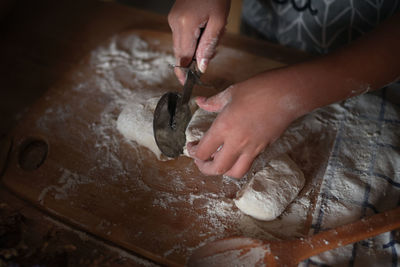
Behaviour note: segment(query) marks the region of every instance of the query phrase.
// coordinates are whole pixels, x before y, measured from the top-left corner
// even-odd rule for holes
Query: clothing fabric
[[[287,46],[292,47],[316,54],[320,54],[327,53],[350,42],[365,33],[373,29],[380,23],[400,10],[400,0],[287,0],[243,0],[242,19],[245,30],[249,26],[262,37],[274,42]]]
[[[343,112],[339,114],[340,120],[333,149],[328,161],[314,215],[310,234],[314,234],[363,217],[382,212],[400,205],[400,82],[395,82],[376,92],[351,98],[342,102]],[[362,35],[370,31],[383,21],[400,10],[400,0],[259,0],[243,0],[243,29],[265,39],[316,54],[324,54],[347,44]],[[323,253],[301,262],[299,267],[309,267],[324,266],[328,267],[351,266],[400,266],[400,231],[394,230],[363,241]],[[349,189],[348,197],[342,196]],[[329,105],[326,109],[333,108]]]

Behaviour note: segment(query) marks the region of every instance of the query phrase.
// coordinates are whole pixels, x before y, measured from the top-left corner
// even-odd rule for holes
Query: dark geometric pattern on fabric
[[[365,33],[370,31],[383,21],[395,13],[400,10],[400,0],[394,0],[285,0],[244,0],[243,5],[243,18],[244,22],[260,33],[264,37],[269,40],[283,45],[292,47],[313,53],[323,54],[329,52],[350,42]],[[306,7],[308,3],[309,7],[301,11],[298,7]]]
[[[341,105],[344,109],[337,130],[334,147],[330,157],[319,195],[318,203],[313,218],[312,232],[315,233],[335,227],[347,221],[352,221],[400,206],[400,83],[394,83],[373,94],[368,94],[346,100]],[[366,240],[313,257],[299,265],[303,267],[318,266],[400,266],[400,231],[391,231]],[[349,186],[358,188],[345,198],[341,196],[341,191]],[[330,208],[340,206],[345,208],[332,212]]]

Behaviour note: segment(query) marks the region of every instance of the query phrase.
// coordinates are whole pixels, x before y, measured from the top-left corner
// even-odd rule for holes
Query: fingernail
[[[199,70],[203,73],[205,73],[208,63],[208,59],[203,58],[203,59],[200,60],[200,64],[198,64],[198,66]]]

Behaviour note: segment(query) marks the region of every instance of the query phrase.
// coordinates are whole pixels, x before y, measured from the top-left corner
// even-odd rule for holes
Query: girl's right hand
[[[186,67],[189,65],[193,57],[195,57],[200,71],[205,72],[209,62],[214,55],[216,47],[220,38],[224,31],[230,7],[230,0],[176,0],[168,16],[168,21],[172,31],[173,39],[174,54],[176,59],[176,65]],[[182,85],[185,81],[185,76],[181,69],[175,67],[175,72]],[[196,51],[196,46],[200,33],[201,28],[205,29],[199,41]]]

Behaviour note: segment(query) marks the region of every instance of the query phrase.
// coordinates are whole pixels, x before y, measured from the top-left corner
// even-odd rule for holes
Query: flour
[[[134,81],[139,84],[144,84],[151,85],[160,84],[171,78],[171,69],[168,64],[174,61],[173,55],[157,51],[151,51],[149,44],[139,37],[134,35],[131,35],[124,38],[116,38],[112,39],[107,47],[99,48],[95,53],[97,54],[92,59],[91,64],[95,65],[97,73],[111,79],[107,79],[109,83],[119,83],[125,81]],[[111,88],[115,93],[119,93],[121,90],[121,85],[116,88]],[[123,77],[125,73],[128,77]],[[114,75],[114,79],[110,78]],[[117,72],[122,70],[122,73]]]
[[[70,192],[75,190],[81,185],[88,184],[94,181],[88,177],[78,174],[67,169],[61,168],[60,171],[62,172],[59,178],[58,183],[60,185],[52,185],[44,188],[38,198],[38,202],[42,205],[44,205],[45,198],[47,194],[51,193],[54,195],[54,199],[66,199],[69,195]]]
[[[101,161],[100,168],[107,169],[113,168],[112,179],[117,180],[127,174],[117,154],[119,149],[120,143],[114,132],[117,127],[117,118],[123,108],[131,109],[133,103],[143,103],[143,99],[148,99],[160,96],[165,84],[174,84],[175,78],[172,70],[169,66],[169,63],[174,62],[174,57],[168,53],[152,50],[149,43],[145,41],[135,34],[122,37],[115,37],[110,40],[109,43],[96,49],[92,53],[90,64],[97,74],[95,78],[96,89],[102,92],[108,100],[108,105],[106,105],[100,115],[100,123],[92,124],[91,128],[97,137],[96,140],[96,148],[102,151],[106,159]],[[149,110],[147,105],[143,112],[143,116],[147,116]],[[140,156],[136,146],[132,146],[133,152]],[[154,90],[146,90],[150,85]],[[115,172],[115,169],[120,170],[120,172]],[[130,108],[127,103],[131,103]]]
[[[262,222],[245,215],[236,208],[233,199],[226,198],[226,194],[223,190],[205,194],[178,195],[164,190],[159,192],[153,201],[153,207],[168,210],[172,216],[182,213],[191,214],[198,208],[205,212],[196,213],[192,219],[194,225],[202,226],[198,234],[202,236],[202,243],[194,245],[184,241],[185,232],[180,233],[183,241],[164,252],[171,256],[181,253],[189,253],[201,245],[226,236],[227,232],[261,239],[290,238],[308,235],[302,229],[310,212],[314,210],[312,224],[322,230],[356,220],[365,214],[371,214],[372,210],[363,208],[363,203],[368,195],[368,202],[380,211],[392,207],[399,197],[398,190],[382,178],[372,178],[373,173],[383,174],[392,179],[398,179],[399,167],[399,152],[384,144],[399,146],[398,137],[400,133],[399,127],[389,121],[399,120],[399,110],[389,103],[385,107],[385,117],[389,122],[383,122],[379,120],[381,105],[378,96],[366,94],[339,104],[335,104],[318,110],[294,122],[280,138],[266,150],[265,159],[257,158],[247,176],[239,181],[223,178],[223,187],[242,188],[258,170],[265,168],[271,159],[286,153],[297,163],[304,173],[307,184],[300,194],[285,210],[281,216],[271,222]],[[172,55],[151,50],[140,38],[134,36],[127,38],[114,38],[109,45],[94,52],[92,60],[99,74],[98,81],[99,89],[114,100],[102,113],[103,120],[94,130],[99,133],[100,145],[107,146],[112,155],[121,144],[114,141],[110,134],[116,126],[117,117],[123,107],[127,106],[139,95],[144,93],[149,84],[156,89],[148,98],[160,96],[164,91],[177,91],[173,88],[164,88],[165,84],[171,84],[175,77],[166,64],[158,64],[156,58],[165,62],[174,62]],[[353,252],[353,245],[312,258],[315,262],[341,265],[350,259]],[[373,261],[390,252],[391,247],[376,254],[374,249],[365,250],[363,246],[359,246],[357,250],[361,255],[356,259],[367,258]],[[188,186],[187,180],[193,179],[189,171],[184,174],[186,180],[181,179],[179,170],[175,170],[176,174],[171,186],[180,190]],[[390,240],[390,235],[386,234],[373,240],[375,244],[387,244]],[[317,166],[322,166],[324,155],[328,155],[327,169],[315,170]],[[157,68],[157,75],[146,70],[144,58],[148,58],[147,62],[152,69]],[[131,144],[131,150],[140,159],[136,144]],[[191,131],[195,137],[191,141],[198,139],[203,131],[197,132]],[[142,61],[143,66],[131,65],[134,60]],[[316,192],[318,196],[316,204],[311,197]],[[138,178],[140,188],[146,187]],[[131,45],[126,46],[128,40],[133,40]],[[187,231],[193,228],[188,224]],[[322,155],[317,152],[325,150]],[[374,146],[376,142],[382,146]],[[189,205],[183,207],[182,202]],[[118,164],[112,160],[112,165]],[[139,55],[137,60],[134,55]]]
[[[243,236],[261,239],[287,239],[305,236],[358,219],[396,206],[399,198],[400,146],[399,107],[383,101],[379,95],[367,94],[317,110],[295,121],[280,138],[266,149],[265,159],[257,158],[247,176],[239,181],[223,177],[201,177],[189,159],[185,159],[184,168],[176,168],[174,161],[157,162],[150,167],[147,160],[151,154],[133,141],[128,141],[117,131],[117,122],[122,110],[140,96],[150,99],[161,95],[167,91],[179,91],[181,88],[168,64],[175,62],[172,54],[153,49],[153,44],[135,35],[119,35],[92,52],[89,63],[85,65],[90,71],[75,74],[83,78],[72,89],[71,97],[76,97],[82,108],[76,111],[69,106],[58,103],[50,104],[45,116],[37,121],[36,126],[46,134],[51,133],[64,141],[75,137],[80,149],[88,151],[90,166],[83,170],[77,170],[72,166],[63,168],[54,180],[54,185],[44,188],[37,201],[42,204],[55,198],[72,201],[77,209],[82,209],[77,195],[89,186],[96,196],[93,200],[96,205],[105,203],[97,199],[107,196],[107,201],[115,206],[115,214],[124,218],[126,225],[120,226],[129,236],[129,242],[136,244],[143,240],[157,240],[156,252],[170,260],[176,257],[187,257],[200,246],[213,241],[231,236]],[[279,217],[269,222],[256,220],[242,213],[235,205],[234,200],[237,191],[245,185],[257,171],[267,167],[269,161],[282,154],[287,154],[301,169],[306,180],[305,186]],[[304,266],[313,266],[313,261],[319,264],[348,265],[350,260],[361,266],[365,263],[379,262],[381,266],[391,264],[390,260],[397,257],[391,250],[400,251],[394,234],[386,233],[368,242],[325,253],[306,262]],[[146,221],[151,214],[159,212],[167,220],[178,225],[185,223],[182,229],[156,227],[150,232],[136,220]],[[89,111],[99,116],[81,122],[79,112],[86,112],[93,94],[102,110]],[[78,131],[66,129],[64,125],[74,125],[79,122],[91,129],[91,136]],[[221,53],[214,58],[214,62],[228,60],[217,56],[238,56],[236,49],[226,54],[222,48]],[[126,216],[126,207],[143,207],[137,216]],[[114,221],[109,216],[110,226],[104,225],[104,235],[112,231]],[[86,229],[88,223],[76,217],[73,223]],[[230,70],[229,75],[236,75],[237,70]],[[235,79],[243,78],[239,72]],[[88,137],[96,142],[87,142]],[[157,218],[152,217],[156,226]],[[49,209],[53,213],[63,213]],[[46,100],[51,103],[53,99]]]
[[[139,105],[145,115],[152,118],[155,99],[160,96],[166,91],[177,91],[180,87],[176,80],[173,70],[168,67],[168,63],[174,62],[173,55],[152,50],[139,37],[132,35],[114,38],[106,45],[98,48],[93,53],[90,61],[97,74],[94,81],[98,90],[103,93],[107,101],[100,115],[99,122],[89,125],[96,137],[95,149],[98,151],[99,165],[93,168],[110,173],[109,179],[105,181],[96,181],[100,184],[107,182],[127,183],[127,191],[138,204],[145,206],[142,199],[135,199],[135,192],[153,194],[152,208],[166,210],[172,219],[185,213],[191,216],[192,224],[187,226],[185,231],[177,233],[168,233],[181,237],[180,242],[162,253],[167,257],[173,257],[177,255],[188,255],[202,244],[225,237],[228,230],[257,237],[273,238],[263,227],[258,225],[236,208],[233,201],[225,196],[236,191],[245,183],[246,179],[239,181],[222,177],[220,182],[216,180],[217,184],[221,183],[221,187],[209,193],[196,193],[197,189],[187,195],[178,194],[182,190],[187,190],[191,180],[198,182],[200,177],[193,176],[193,165],[186,169],[169,169],[164,177],[160,177],[163,181],[156,182],[160,175],[154,174],[149,181],[142,178],[140,173],[143,168],[143,156],[138,144],[133,141],[122,143],[116,131],[118,127],[121,131],[120,123],[136,126],[131,116],[124,116],[131,113],[133,106]],[[129,146],[130,152],[136,160],[122,163],[117,155],[123,146]],[[138,67],[139,75],[136,70],[131,64],[137,60],[145,64],[149,63],[156,69],[152,72],[147,72],[146,68]],[[203,238],[201,243],[194,244],[186,236],[192,234],[194,226],[197,233]],[[130,177],[127,169],[127,165],[139,172],[138,176]],[[145,232],[146,238],[160,239],[160,234],[155,230],[153,238],[152,233]],[[153,127],[141,126],[136,129],[142,131]],[[137,229],[138,239],[144,233],[141,229]],[[79,85],[77,90],[81,90],[86,86]],[[153,133],[144,133],[148,137],[152,137]],[[145,171],[156,171],[154,168]],[[143,53],[147,59],[143,61]],[[154,143],[146,147],[154,147]],[[195,209],[201,209],[200,213]],[[147,125],[152,124],[149,120]]]

